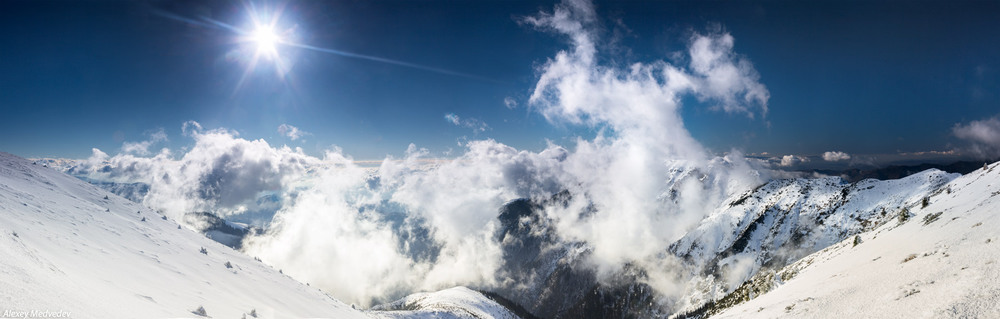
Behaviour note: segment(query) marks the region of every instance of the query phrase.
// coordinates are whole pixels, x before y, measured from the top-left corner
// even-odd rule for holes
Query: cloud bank
[[[955,124],[952,129],[953,135],[960,139],[965,140],[968,144],[968,151],[974,155],[984,158],[994,158],[1000,156],[1000,120],[995,116],[987,119],[974,121],[967,124]]]
[[[519,150],[490,139],[466,142],[464,153],[448,161],[428,161],[429,152],[411,144],[403,158],[388,158],[375,170],[362,168],[336,147],[315,158],[302,150],[239,137],[235,131],[220,129],[205,130],[198,122],[185,122],[181,130],[195,145],[179,154],[167,149],[150,156],[125,152],[112,156],[95,149],[92,158],[80,162],[70,172],[98,179],[148,183],[151,189],[142,202],[176,218],[191,211],[210,211],[235,218],[250,218],[269,223],[267,232],[244,242],[245,251],[345,301],[365,305],[417,291],[439,289],[457,285],[488,288],[499,284],[498,271],[503,255],[496,237],[499,208],[518,197],[545,200],[562,191],[572,195],[564,205],[545,206],[543,215],[552,221],[560,240],[586,245],[588,264],[605,280],[628,264],[639,265],[651,272],[649,284],[669,297],[681,293],[685,278],[665,249],[719,205],[725,197],[760,184],[767,176],[735,151],[723,157],[712,156],[686,130],[679,111],[684,96],[693,96],[725,112],[745,116],[766,115],[769,94],[750,62],[734,52],[734,38],[726,33],[695,34],[689,39],[686,63],[678,66],[662,60],[632,63],[623,67],[599,64],[599,23],[593,5],[584,1],[565,1],[550,11],[521,19],[524,24],[568,39],[570,46],[541,65],[528,104],[552,123],[591,126],[602,132],[592,139],[577,138],[571,148],[551,143],[539,152]],[[446,113],[445,119],[453,124],[485,132],[485,124]],[[283,125],[290,139],[299,130]]]

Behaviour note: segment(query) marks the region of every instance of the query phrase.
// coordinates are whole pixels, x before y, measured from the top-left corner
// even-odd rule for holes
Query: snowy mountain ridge
[[[764,268],[779,268],[861,232],[873,229],[918,204],[925,198],[941,191],[943,186],[960,175],[932,169],[900,179],[883,181],[870,179],[850,184],[838,177],[774,180],[744,194],[731,198],[713,214],[703,220],[700,225],[671,246],[671,252],[707,276],[707,282],[693,281],[687,294],[689,307],[717,298],[731,291]]]
[[[996,214],[1000,209],[1000,163],[993,163],[981,169],[954,179],[917,205],[912,205],[908,212],[865,232],[807,256],[777,272],[763,273],[744,286],[740,296],[731,296],[708,312],[722,318],[764,317],[768,318],[789,317],[841,318],[848,317],[891,318],[999,318],[1000,310],[996,305],[1000,302],[1000,248],[996,243],[1000,229]]]

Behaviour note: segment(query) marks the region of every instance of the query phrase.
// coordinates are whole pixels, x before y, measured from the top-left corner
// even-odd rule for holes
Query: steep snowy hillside
[[[755,299],[729,309],[717,317],[723,318],[774,317],[871,318],[1000,318],[1000,242],[1000,215],[1000,164],[994,163],[988,167],[955,179],[929,198],[926,207],[922,201],[913,204],[907,215],[898,215],[880,227],[843,241],[807,257],[775,274],[756,277]]]
[[[0,153],[0,257],[0,305],[9,311],[66,311],[73,318],[137,318],[198,317],[201,308],[207,316],[219,318],[237,318],[252,312],[263,318],[300,318],[304,317],[363,318],[367,316],[311,287],[306,286],[255,260],[187,229],[179,229],[177,223],[123,198],[113,195],[73,177],[5,153]]]
[[[870,230],[893,218],[906,207],[911,206],[937,191],[948,182],[959,176],[932,169],[900,179],[883,181],[870,179],[850,184],[837,177],[814,179],[775,180],[743,195],[732,199],[671,247],[671,251],[706,276],[691,283],[686,301],[688,310],[727,294],[763,269],[779,268],[863,231]]]

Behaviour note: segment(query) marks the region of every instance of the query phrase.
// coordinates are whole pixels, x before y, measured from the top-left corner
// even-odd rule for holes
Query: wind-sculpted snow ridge
[[[999,318],[1000,310],[996,306],[1000,299],[1000,249],[997,242],[1000,229],[996,214],[1000,209],[1000,168],[995,164],[954,179],[923,198],[906,201],[905,210],[895,213],[885,222],[803,258],[797,262],[775,272],[760,273],[738,289],[739,294],[730,294],[694,317],[715,314],[720,318],[802,318]]]

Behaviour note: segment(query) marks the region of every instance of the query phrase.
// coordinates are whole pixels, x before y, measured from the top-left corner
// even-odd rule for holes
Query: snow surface
[[[933,194],[927,207],[922,207],[919,201],[911,204],[910,212],[914,215],[902,224],[897,220],[889,221],[876,229],[860,234],[861,242],[855,246],[853,237],[804,258],[792,266],[800,268],[795,276],[782,282],[775,282],[776,288],[745,303],[726,310],[718,318],[773,318],[778,317],[863,318],[1000,318],[1000,224],[1000,164],[995,163],[984,169],[956,178]]]
[[[201,317],[192,312],[203,306],[207,315],[216,318],[239,318],[254,309],[261,318],[365,318],[369,316],[313,288],[302,284],[251,258],[187,229],[178,229],[178,224],[140,205],[107,192],[78,179],[6,153],[0,153],[0,290],[0,311],[65,311],[73,318],[140,318]],[[208,254],[198,252],[204,247]]]

